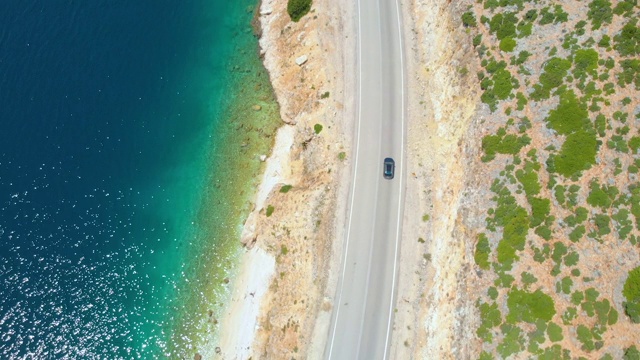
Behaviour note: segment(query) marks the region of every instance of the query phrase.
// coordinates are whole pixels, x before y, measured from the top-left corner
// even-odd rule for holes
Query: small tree
[[[289,15],[292,21],[297,22],[305,15],[311,10],[312,0],[288,0],[287,9]]]

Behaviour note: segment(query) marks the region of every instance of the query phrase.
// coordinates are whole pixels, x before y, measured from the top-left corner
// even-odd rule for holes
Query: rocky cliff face
[[[312,11],[296,23],[291,21],[286,11],[287,0],[263,0],[258,16],[261,29],[260,46],[265,65],[269,73],[285,124],[279,131],[273,153],[267,160],[267,168],[254,210],[245,224],[242,240],[249,246],[258,246],[266,250],[276,258],[276,275],[263,302],[253,352],[258,358],[306,358],[313,351],[322,352],[324,331],[323,324],[316,325],[316,319],[325,319],[331,310],[330,299],[333,295],[333,289],[328,287],[331,270],[339,256],[344,209],[350,164],[353,116],[352,84],[348,77],[353,69],[353,55],[348,49],[355,48],[350,37],[353,29],[343,3],[328,1],[314,1]],[[338,252],[338,256],[332,257],[332,252]],[[312,346],[314,335],[318,340]]]

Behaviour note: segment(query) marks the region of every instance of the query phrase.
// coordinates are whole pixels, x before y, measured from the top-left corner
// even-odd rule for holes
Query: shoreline
[[[320,357],[324,349],[335,285],[333,277],[341,259],[343,218],[346,213],[347,184],[351,169],[350,154],[354,122],[354,83],[344,76],[344,69],[354,65],[353,46],[349,48],[344,43],[356,41],[352,19],[353,8],[315,0],[311,11],[297,23],[291,22],[286,11],[286,0],[262,0],[255,11],[254,26],[259,23],[259,54],[268,73],[280,110],[282,125],[277,131],[276,139],[254,198],[254,206],[243,227],[241,239],[246,249],[240,257],[237,276],[231,282],[232,294],[230,303],[225,305],[215,358],[230,359],[247,359],[251,357]],[[307,55],[307,62],[297,65],[296,58]],[[291,185],[291,190],[285,193],[280,191],[282,185]],[[322,126],[321,132],[314,131],[316,123]],[[344,151],[346,159],[338,160]],[[267,207],[274,209],[267,215]]]

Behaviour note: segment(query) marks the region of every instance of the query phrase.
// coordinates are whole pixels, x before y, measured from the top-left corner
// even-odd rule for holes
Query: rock
[[[261,106],[256,104],[257,105],[253,105],[252,108],[255,111],[260,111],[262,107]]]
[[[221,349],[220,347],[216,347],[215,350],[216,354],[220,354],[221,353]]]
[[[267,159],[266,155],[262,154],[264,155],[260,155],[260,157],[259,157],[262,162],[266,161],[266,157]]]
[[[260,13],[260,15],[264,16],[266,15],[270,15],[272,13],[272,9],[270,8],[265,8],[267,9],[263,9]]]
[[[224,279],[223,282],[225,284],[229,284],[230,281],[228,277]]]
[[[202,355],[198,353],[197,352],[194,356],[194,360],[202,360]]]
[[[301,66],[306,63],[308,59],[307,55],[303,55],[299,57],[295,59],[295,61],[298,66]]]

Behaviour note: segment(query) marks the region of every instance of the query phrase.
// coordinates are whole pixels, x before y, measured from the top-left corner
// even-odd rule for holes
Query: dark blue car
[[[383,176],[384,178],[389,180],[394,178],[395,167],[395,163],[393,159],[391,158],[385,158],[384,161],[383,172]]]

